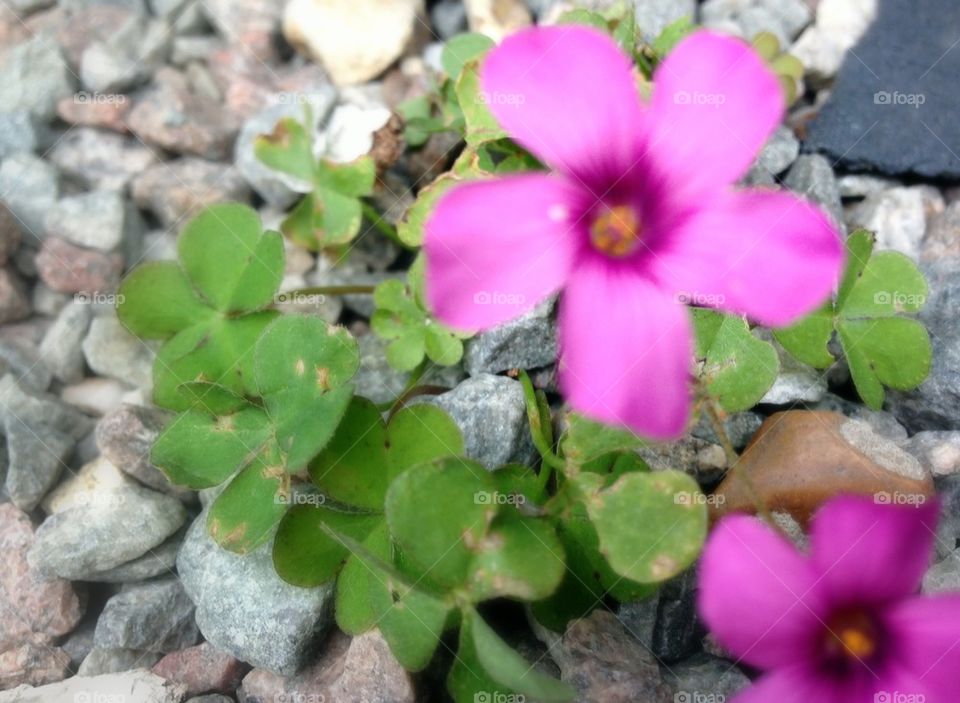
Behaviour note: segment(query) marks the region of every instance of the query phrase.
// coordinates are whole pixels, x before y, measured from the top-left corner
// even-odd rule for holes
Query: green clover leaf
[[[754,336],[745,320],[739,316],[728,315],[702,308],[692,308],[696,340],[696,356],[700,363],[700,379],[706,392],[726,410],[732,412],[742,411],[754,406],[772,386],[779,374],[780,366],[776,351],[772,345]]]
[[[567,428],[561,440],[561,449],[565,460],[569,463],[586,470],[602,470],[612,466],[620,452],[633,450],[644,446],[645,442],[634,433],[625,428],[605,424],[592,420],[574,412],[569,412],[566,417]]]
[[[503,596],[527,600],[539,600],[550,595],[562,579],[564,568],[562,547],[549,522],[522,514],[515,505],[523,502],[521,497],[500,494],[497,481],[479,463],[452,457],[413,467],[393,481],[386,497],[386,514],[391,533],[406,557],[442,589],[455,592],[472,602]]]
[[[594,491],[585,502],[587,511],[599,537],[600,550],[613,570],[620,575],[642,584],[658,583],[677,575],[691,564],[699,553],[707,533],[707,510],[704,502],[696,500],[700,490],[694,480],[686,474],[678,471],[630,472],[623,475],[611,485]]]
[[[343,419],[329,443],[310,464],[309,471],[314,485],[335,504],[319,506],[299,506],[290,512],[279,528],[274,548],[274,562],[280,576],[292,584],[307,587],[321,584],[333,579],[349,555],[349,550],[324,533],[321,525],[332,524],[361,543],[383,520],[384,501],[391,481],[415,464],[463,451],[463,437],[451,418],[436,406],[420,405],[402,409],[385,424],[375,405],[365,398],[355,397],[349,404]]]
[[[485,35],[477,33],[461,33],[447,41],[441,54],[441,66],[449,77],[455,80],[460,76],[467,63],[482,56],[494,46],[494,41]]]
[[[263,232],[256,212],[244,205],[228,204],[211,206],[188,223],[179,237],[179,262],[155,262],[138,267],[125,278],[119,290],[118,317],[132,333],[142,338],[167,340],[158,353],[154,369],[154,403],[175,410],[183,410],[204,402],[192,382],[213,383],[238,396],[254,394],[252,353],[255,342],[277,313],[266,309],[272,302],[283,275],[284,259],[282,239],[276,232]]]
[[[363,217],[363,205],[360,199],[372,194],[376,177],[376,167],[373,159],[367,154],[350,163],[337,163],[324,159],[315,160],[313,136],[302,123],[293,118],[288,117],[279,120],[271,134],[259,135],[254,144],[255,154],[260,161],[269,167],[313,184],[313,190],[300,201],[280,225],[282,233],[296,243],[312,251],[347,243],[359,233]],[[307,124],[312,123],[308,114]]]
[[[477,146],[486,142],[507,138],[507,134],[501,127],[488,107],[491,97],[483,92],[480,85],[479,67],[484,57],[480,56],[465,63],[455,85],[457,100],[465,122],[465,131],[464,138],[469,146]]]
[[[451,605],[427,591],[410,587],[381,564],[400,565],[401,553],[393,544],[386,526],[384,508],[389,484],[414,466],[446,455],[463,453],[463,437],[453,420],[436,406],[420,405],[402,409],[385,423],[376,407],[369,400],[355,397],[332,440],[310,465],[310,478],[330,503],[296,506],[282,519],[274,545],[274,564],[281,577],[293,584],[310,588],[337,577],[336,618],[342,630],[356,635],[377,625],[403,665],[414,670],[426,666],[442,634]],[[359,548],[352,552],[344,538],[354,541]]]
[[[835,330],[858,392],[868,407],[881,409],[885,395],[884,386],[900,390],[909,390],[920,385],[929,373],[932,354],[928,332],[915,317],[926,301],[927,285],[921,272],[908,257],[893,251],[874,252],[874,236],[863,229],[851,234],[847,241],[847,267],[834,300],[819,310],[789,327],[773,331],[775,338],[795,358],[817,368],[826,368],[835,361],[827,347]]]
[[[290,316],[279,318],[266,328],[254,348],[254,379],[259,403],[235,396],[226,389],[210,384],[195,384],[195,393],[212,396],[214,401],[180,414],[159,436],[152,449],[152,460],[176,484],[200,489],[230,481],[211,506],[208,518],[212,536],[222,547],[245,553],[265,540],[286,510],[291,492],[290,476],[305,466],[331,439],[352,396],[351,379],[360,362],[356,342],[343,329],[335,328],[316,318]]]
[[[419,191],[415,200],[409,208],[397,226],[397,233],[402,242],[410,246],[421,246],[424,239],[426,221],[442,195],[451,189],[460,179],[451,173],[445,173]]]
[[[463,339],[469,336],[451,330],[432,318],[426,309],[422,296],[422,258],[418,258],[408,275],[409,284],[392,278],[378,284],[374,293],[374,301],[377,307],[370,321],[372,331],[387,341],[387,362],[399,371],[410,371],[419,365],[425,357],[440,365],[452,365],[459,362],[463,354]]]
[[[428,665],[443,633],[450,625],[454,607],[447,600],[428,591],[422,581],[398,575],[396,570],[403,567],[402,557],[391,541],[385,522],[381,520],[364,541],[362,550],[357,550],[346,562],[338,578],[336,616],[338,625],[347,633],[356,635],[377,626],[399,661],[408,670],[419,671]],[[393,564],[393,568],[383,568],[384,564]]]
[[[568,685],[538,671],[504,641],[480,616],[474,609],[464,611],[456,659],[447,677],[447,686],[456,703],[469,703],[480,699],[479,695],[488,696],[497,695],[506,697],[517,694],[538,701],[569,701],[575,698],[575,691]]]
[[[637,456],[630,451],[605,454],[611,460],[602,466],[595,461],[577,467],[591,474],[566,481],[547,507],[548,511],[555,516],[556,529],[566,554],[567,570],[559,587],[550,597],[533,605],[533,612],[540,624],[562,633],[570,620],[586,616],[601,604],[608,595],[621,602],[641,599],[653,595],[656,585],[637,583],[614,570],[600,551],[600,540],[585,503],[595,492],[614,483],[625,474],[649,471],[649,467]]]

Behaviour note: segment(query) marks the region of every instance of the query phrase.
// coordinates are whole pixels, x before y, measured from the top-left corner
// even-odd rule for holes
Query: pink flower
[[[732,189],[783,116],[784,104],[778,81],[744,42],[702,30],[683,41],[658,68],[651,102],[641,102],[630,59],[604,34],[584,27],[561,26],[526,30],[507,39],[486,57],[481,76],[484,98],[509,135],[551,167],[554,172],[518,175],[459,185],[441,199],[426,227],[427,299],[440,320],[453,327],[474,332],[513,319],[560,289],[561,384],[571,407],[598,420],[627,426],[652,438],[674,438],[684,430],[690,408],[691,322],[683,301],[704,302],[773,326],[786,325],[824,302],[838,278],[843,256],[838,232],[820,209],[786,192]]]
[[[753,685],[730,703],[894,703],[900,701],[951,703],[957,701],[960,682],[960,596],[921,597],[916,594],[932,553],[938,507],[935,500],[918,507],[878,505],[867,497],[835,497],[818,511],[812,522],[809,556],[801,554],[786,540],[756,519],[738,515],[723,519],[709,537],[700,566],[699,611],[720,644],[744,662],[767,672]]]

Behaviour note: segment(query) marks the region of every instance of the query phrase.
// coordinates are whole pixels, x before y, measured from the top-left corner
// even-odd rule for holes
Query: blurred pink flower
[[[784,103],[778,81],[746,42],[701,30],[680,43],[657,70],[651,102],[642,103],[630,59],[603,33],[576,25],[530,29],[509,37],[486,57],[481,71],[482,97],[509,135],[554,170],[461,184],[442,198],[426,225],[427,300],[440,320],[452,327],[475,332],[513,319],[560,289],[561,387],[573,409],[598,420],[626,426],[648,437],[667,440],[683,433],[690,409],[691,323],[683,302],[707,304],[775,326],[787,324],[822,304],[837,281],[843,258],[840,236],[826,214],[806,201],[784,192],[732,189],[782,118]]]
[[[833,499],[819,510],[812,521],[809,556],[799,552],[792,544],[755,518],[734,515],[721,520],[706,544],[699,572],[699,612],[719,643],[742,661],[767,672],[753,686],[737,695],[730,703],[895,703],[899,701],[955,703],[960,682],[960,596],[917,596],[921,580],[932,554],[938,508],[936,500],[918,506],[878,505],[871,498],[846,496]]]

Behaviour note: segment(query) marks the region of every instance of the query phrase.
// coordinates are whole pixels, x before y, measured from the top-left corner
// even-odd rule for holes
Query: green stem
[[[361,200],[362,211],[364,215],[373,225],[382,234],[405,248],[409,247],[401,241],[395,227],[388,223],[375,208],[365,200]]]
[[[647,57],[643,54],[643,50],[633,52],[635,60],[638,66],[648,79],[653,75],[653,68]]]
[[[739,455],[734,448],[718,411],[710,399],[704,399],[703,406],[715,433],[726,456],[728,466],[731,468],[739,462]]]
[[[361,542],[347,534],[336,529],[325,523],[321,522],[319,526],[322,532],[340,544],[361,560],[367,568],[376,573],[376,570],[382,571],[396,582],[411,590],[416,590],[421,580],[413,580],[399,571],[393,564],[373,553]]]
[[[411,372],[403,389],[394,400],[380,405],[379,409],[388,411],[388,418],[400,409],[411,396],[411,391],[416,389],[418,383],[426,372],[428,362],[425,357]]]
[[[282,294],[290,297],[316,295],[334,295],[373,294],[376,286],[370,285],[358,284],[356,285],[340,285],[305,287],[287,291]]]
[[[726,455],[730,472],[739,465],[740,457],[734,448],[718,411],[711,399],[705,398],[702,405]],[[758,514],[773,528],[780,531],[780,527],[775,521],[767,505],[761,498],[746,467],[742,466],[739,471],[747,492]]]
[[[555,454],[552,448],[552,427],[547,429],[550,423],[549,410],[546,406],[545,399],[541,400],[533,386],[528,374],[520,369],[519,377],[523,390],[528,419],[534,444],[542,459],[542,464],[538,480],[538,485],[541,496],[545,496],[548,483],[553,469],[562,469],[565,465],[562,459]]]
[[[549,447],[554,447],[554,437],[551,412],[549,406],[546,396],[541,390],[536,393],[541,421],[541,426],[544,437]]]

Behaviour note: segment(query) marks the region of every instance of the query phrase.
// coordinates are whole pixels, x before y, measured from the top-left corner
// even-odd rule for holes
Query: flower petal
[[[650,145],[660,164],[675,175],[675,187],[681,189],[686,200],[730,185],[745,173],[760,149],[781,121],[785,106],[782,90],[776,77],[764,64],[760,56],[742,40],[708,31],[698,31],[682,41],[668,56],[655,73],[650,118]]]
[[[917,683],[901,685],[899,689],[902,693],[923,693],[926,697],[926,703],[951,703],[956,700],[957,675],[960,670],[960,595],[911,598],[894,607],[888,612],[887,623],[896,639],[896,656],[899,664],[910,671]],[[921,685],[926,688],[919,691]]]
[[[560,312],[561,357],[560,374],[561,387],[570,405],[577,411],[599,421],[625,426],[645,437],[660,440],[673,439],[682,434],[688,419],[690,403],[691,326],[687,310],[635,272],[588,254],[571,275],[562,298]]]
[[[810,651],[826,609],[821,593],[816,587],[816,572],[810,563],[786,540],[755,518],[737,515],[722,519],[707,541],[700,564],[698,605],[701,616],[720,644],[742,660],[764,669],[797,663],[803,652]]]
[[[923,574],[930,563],[938,513],[938,503],[932,500],[919,507],[876,504],[872,498],[860,496],[841,496],[828,502],[814,516],[811,528],[811,559],[821,574],[823,584],[833,598],[846,602],[879,603],[908,596],[918,591]]]
[[[431,309],[442,322],[458,330],[471,331],[487,328],[519,316],[560,288],[569,272],[575,247],[574,228],[567,219],[568,204],[574,197],[573,188],[559,177],[531,174],[463,184],[452,189],[440,199],[426,225],[425,247],[426,259],[426,294]]]
[[[837,681],[823,675],[813,668],[805,665],[795,665],[778,669],[759,678],[753,685],[731,698],[730,703],[830,703],[873,703],[874,700],[868,682],[862,679],[851,681]]]
[[[785,192],[748,191],[730,192],[713,200],[681,226],[656,254],[653,263],[662,278],[694,301],[703,300],[714,306],[749,317],[769,326],[785,325],[812,311],[829,297],[841,274],[844,259],[843,246],[839,234],[825,213],[810,202]]]
[[[571,24],[529,29],[508,37],[488,55],[481,68],[481,83],[490,109],[510,136],[552,167],[604,188],[625,172],[637,157],[644,117],[630,60],[608,36],[591,28]]]

